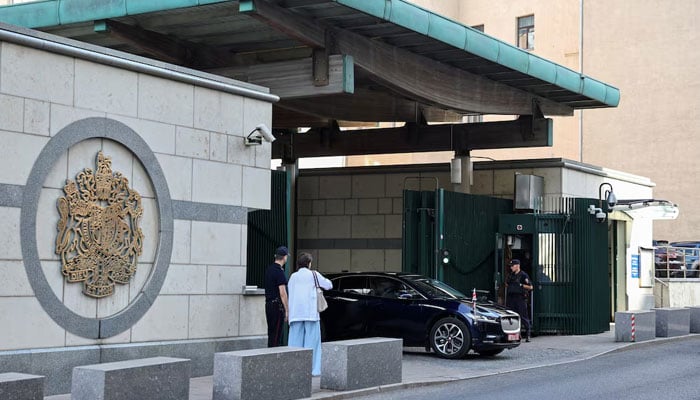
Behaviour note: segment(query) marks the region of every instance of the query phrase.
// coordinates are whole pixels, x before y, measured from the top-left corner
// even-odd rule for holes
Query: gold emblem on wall
[[[58,199],[57,206],[60,217],[57,228],[56,253],[60,255],[62,264],[62,272],[68,282],[84,282],[83,293],[89,296],[99,298],[108,296],[114,293],[115,283],[127,284],[136,271],[138,257],[142,252],[143,234],[139,225],[143,212],[140,194],[129,187],[128,179],[119,172],[113,172],[111,166],[111,158],[107,157],[100,151],[97,155],[97,170],[93,173],[92,168],[86,168],[77,174],[76,181],[68,179],[64,187],[65,196]]]

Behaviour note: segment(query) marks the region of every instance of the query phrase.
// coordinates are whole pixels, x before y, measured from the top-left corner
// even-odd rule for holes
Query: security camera
[[[617,200],[615,194],[611,191],[610,191],[606,199],[607,207],[608,205],[608,210],[612,210],[615,206],[617,204]]]
[[[264,124],[260,124],[256,126],[255,130],[257,130],[262,135],[265,140],[271,143],[272,142],[276,140],[268,126]]]
[[[596,207],[593,205],[589,205],[588,210],[589,214],[594,215],[596,219],[597,222],[600,223],[605,222],[607,219],[607,213],[606,213],[600,208]]]
[[[596,221],[599,223],[601,223],[605,221],[607,217],[607,214],[601,211],[597,211],[595,215]]]
[[[277,139],[272,134],[269,128],[264,124],[260,124],[255,127],[245,139],[245,144],[249,146],[254,145],[261,145],[263,138],[268,142],[272,142]]]

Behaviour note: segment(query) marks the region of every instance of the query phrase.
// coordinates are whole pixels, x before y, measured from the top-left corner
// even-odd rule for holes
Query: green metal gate
[[[271,171],[271,209],[248,212],[248,220],[246,284],[264,287],[264,275],[266,266],[273,262],[273,258],[276,248],[281,245],[288,245],[289,241],[288,223],[289,195],[288,175],[286,171]]]
[[[587,334],[600,333],[609,330],[610,291],[607,223],[597,223],[595,218],[587,212],[589,204],[595,204],[599,200],[579,198],[561,198],[546,213],[530,214],[502,215],[498,233],[505,234],[532,235],[532,254],[533,260],[531,277],[535,287],[532,293],[532,303],[533,329],[534,333]],[[504,256],[504,263],[509,260]]]
[[[435,262],[435,203],[436,192],[428,191],[418,191],[404,190],[403,241],[402,270],[406,272],[418,273],[427,276],[436,277]]]
[[[404,191],[404,219],[403,270],[437,278],[468,294],[474,289],[489,292],[489,297],[495,299],[494,278],[493,274],[496,257],[494,241],[498,227],[498,215],[512,211],[513,204],[511,200],[439,190],[435,191]],[[447,264],[442,262],[442,249],[449,253]]]
[[[507,239],[509,235],[527,237],[532,254],[531,277],[535,286],[532,296],[533,333],[590,334],[603,332],[609,329],[610,292],[607,223],[600,223],[586,210],[590,204],[598,204],[596,199],[560,198],[549,201],[546,210],[533,214],[512,214],[513,202],[509,200],[437,190],[438,191],[404,191],[403,271],[435,277],[468,294],[474,289],[487,291],[492,301],[502,300],[503,293],[498,290],[503,283],[507,272],[505,265],[513,256]],[[447,264],[442,262],[442,250],[448,250]]]

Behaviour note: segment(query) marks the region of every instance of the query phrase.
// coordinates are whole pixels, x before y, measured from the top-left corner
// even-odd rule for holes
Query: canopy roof
[[[620,94],[618,89],[549,61],[473,29],[402,0],[252,0],[232,1],[210,0],[51,0],[0,7],[0,21],[31,28],[103,46],[227,76],[268,87],[281,98],[273,113],[273,127],[327,126],[333,120],[376,122],[381,121],[427,122],[458,121],[466,114],[534,115],[540,110],[546,115],[571,115],[573,110],[617,106]]]
[[[678,205],[666,200],[652,199],[635,199],[633,200],[620,200],[613,210],[618,211],[622,211],[634,219],[670,220],[676,219],[679,214],[679,210]]]

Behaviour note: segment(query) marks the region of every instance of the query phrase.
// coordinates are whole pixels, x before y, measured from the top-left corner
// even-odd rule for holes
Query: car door
[[[405,345],[420,343],[425,336],[425,320],[424,310],[421,304],[423,297],[407,284],[396,278],[384,276],[369,276],[369,282],[370,292],[367,300],[368,322],[369,335],[376,336],[402,338]]]
[[[367,294],[370,290],[368,286],[367,277],[362,275],[355,275],[351,276],[345,276],[333,279],[333,289],[325,292],[325,296],[329,306],[321,315],[324,331],[324,340],[334,340],[366,337],[367,330],[366,326],[365,309],[367,305]]]

